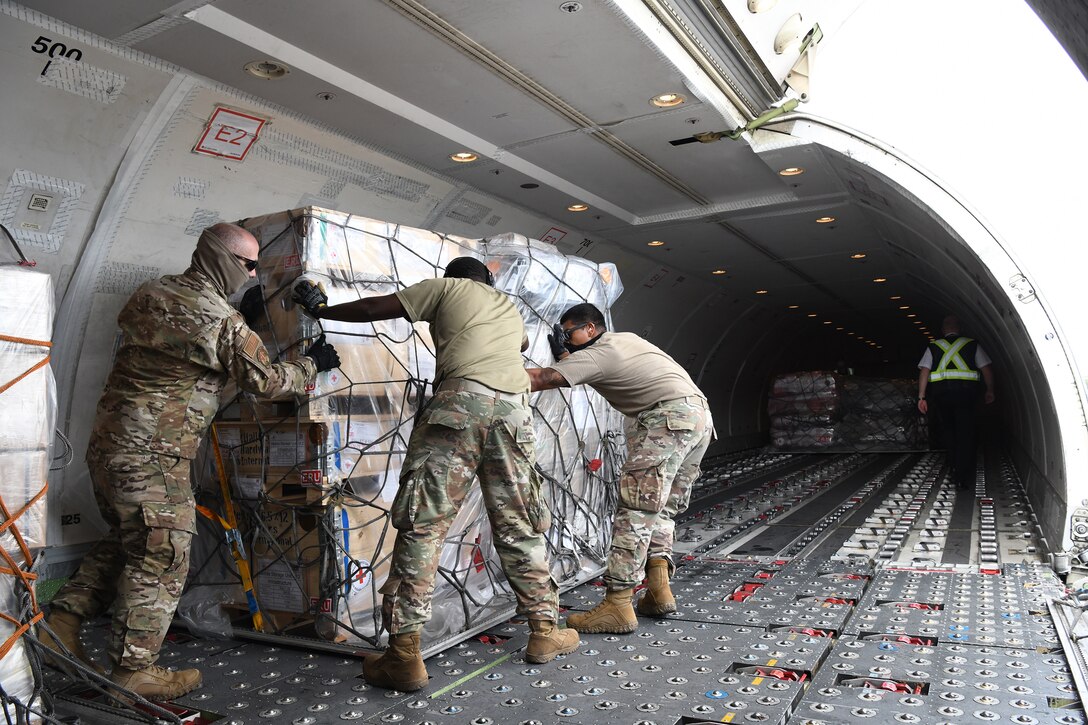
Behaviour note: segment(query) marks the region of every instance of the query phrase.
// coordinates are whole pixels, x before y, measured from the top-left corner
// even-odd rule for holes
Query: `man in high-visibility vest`
[[[985,385],[984,399],[988,405],[995,400],[993,371],[990,358],[975,340],[961,336],[958,319],[950,314],[942,321],[942,338],[929,344],[918,366],[920,371],[918,379],[918,410],[924,414],[931,414],[932,422],[938,427],[940,436],[946,450],[953,478],[959,488],[970,488],[974,483],[976,465],[975,408],[978,396],[980,377]]]

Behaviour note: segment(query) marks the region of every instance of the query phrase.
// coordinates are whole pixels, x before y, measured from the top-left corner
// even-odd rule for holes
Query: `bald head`
[[[953,315],[947,315],[942,322],[942,336],[955,335],[959,335],[961,331],[958,318]]]
[[[259,250],[259,244],[255,237],[248,231],[237,225],[225,222],[221,222],[211,226],[204,230],[203,235],[214,235],[220,242],[225,247],[233,254],[249,259],[254,260],[258,258]]]

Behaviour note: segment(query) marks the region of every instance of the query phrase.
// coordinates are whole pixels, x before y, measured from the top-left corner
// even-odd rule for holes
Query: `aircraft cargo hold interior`
[[[0,682],[11,721],[253,723],[749,723],[943,722],[1084,723],[1088,680],[1088,433],[1085,380],[1076,360],[1075,311],[1055,306],[1031,272],[1030,245],[1008,239],[973,206],[972,189],[954,189],[891,143],[805,108],[820,76],[818,54],[834,44],[866,2],[631,0],[502,3],[471,0],[335,0],[313,4],[240,0],[88,4],[0,0],[1,81],[3,125],[0,266],[6,290],[0,345],[11,362],[0,382],[0,486],[5,564]],[[429,327],[403,319],[358,323],[308,318],[291,293],[300,278],[320,283],[330,305],[391,293],[436,277],[459,255],[480,260],[523,317],[525,367],[546,368],[553,360],[547,337],[568,307],[593,302],[611,330],[634,333],[668,353],[706,396],[716,433],[673,535],[675,612],[639,617],[634,633],[582,633],[577,650],[540,665],[524,659],[531,629],[503,572],[478,483],[443,540],[432,619],[421,631],[429,682],[415,693],[378,688],[361,677],[361,657],[388,646],[381,603],[396,532],[390,510],[401,479],[424,463],[406,447],[438,380]],[[158,664],[203,671],[203,686],[168,703],[132,705],[91,668],[59,660],[37,640],[51,601],[106,530],[86,462],[99,399],[123,341],[117,315],[143,283],[185,270],[203,229],[234,221],[260,243],[254,277],[232,300],[259,286],[259,317],[246,321],[273,362],[299,362],[318,337],[337,347],[339,368],[320,372],[305,395],[268,401],[229,387],[191,466],[197,513],[188,582]],[[544,534],[563,620],[600,604],[625,452],[625,417],[588,385],[532,394],[536,472],[552,522]],[[993,361],[995,401],[977,406],[979,441],[973,484],[956,487],[949,458],[918,407],[918,362],[950,313]],[[92,661],[109,670],[110,617],[86,621],[81,636]],[[1078,16],[1039,2],[1040,27],[1076,26]],[[1086,58],[1074,33],[1054,31],[1075,62]],[[918,134],[953,131],[921,123]]]

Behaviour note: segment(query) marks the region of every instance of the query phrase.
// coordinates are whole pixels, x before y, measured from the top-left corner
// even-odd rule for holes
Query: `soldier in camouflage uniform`
[[[712,437],[713,423],[706,399],[683,368],[657,347],[632,333],[608,332],[600,310],[588,302],[567,309],[549,340],[557,362],[548,368],[528,368],[533,391],[588,383],[627,418],[625,429],[628,453],[619,482],[619,499],[605,579],[608,590],[604,602],[589,612],[569,616],[568,624],[583,632],[629,633],[638,627],[632,600],[635,587],[645,578],[648,589],[637,605],[639,613],[657,617],[677,610],[668,582],[675,568],[672,558],[675,517],[688,507],[692,486],[700,473],[700,464]]]
[[[319,340],[299,361],[272,364],[263,343],[227,300],[255,274],[259,242],[243,228],[222,222],[202,232],[188,270],[144,284],[131,296],[118,317],[123,339],[99,404],[86,458],[100,511],[111,529],[86,557],[77,572],[55,597],[47,623],[61,644],[86,661],[79,640],[80,623],[114,608],[108,654],[114,665],[112,681],[148,698],[169,699],[195,688],[201,679],[198,669],[171,672],[154,664],[180,597],[189,566],[190,543],[195,530],[195,504],[189,478],[191,461],[220,404],[220,394],[227,380],[234,380],[241,389],[267,398],[303,393],[317,372],[338,366],[339,361],[332,347]],[[59,645],[45,632],[41,639],[56,650]]]
[[[528,404],[529,383],[520,353],[528,344],[521,316],[505,294],[494,289],[491,274],[480,261],[463,257],[450,262],[442,279],[426,280],[395,293],[324,308],[324,294],[307,281],[296,286],[296,300],[316,317],[362,323],[399,317],[430,323],[437,356],[436,393],[421,412],[410,440],[391,516],[397,531],[389,577],[383,587],[383,620],[390,633],[387,653],[365,660],[363,669],[368,683],[408,692],[425,686],[428,676],[420,652],[420,632],[431,615],[431,602],[439,558],[447,533],[473,481],[478,475],[500,562],[517,600],[517,611],[528,618],[532,631],[526,651],[527,661],[542,663],[573,651],[580,643],[576,631],[557,628],[558,589],[550,574],[543,534],[550,527],[550,516],[540,496],[540,482],[536,474],[532,414]]]

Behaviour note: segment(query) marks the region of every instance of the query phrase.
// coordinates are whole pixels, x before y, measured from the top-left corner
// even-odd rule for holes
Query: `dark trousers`
[[[929,386],[929,412],[938,429],[939,439],[945,449],[954,480],[959,487],[969,488],[974,485],[976,464],[976,407],[978,392],[976,384],[962,385],[955,382],[942,381]]]

